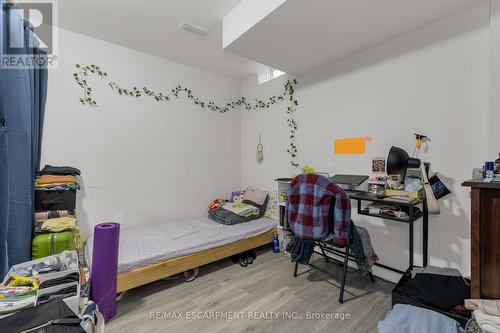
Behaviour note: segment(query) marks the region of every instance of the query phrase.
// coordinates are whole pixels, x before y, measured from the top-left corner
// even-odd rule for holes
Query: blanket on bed
[[[266,208],[270,197],[266,197],[264,204],[260,205],[256,203],[249,200],[244,200],[243,203],[257,207],[258,213],[254,215],[249,216],[245,216],[239,215],[231,211],[227,210],[222,207],[219,207],[208,212],[208,218],[213,221],[219,223],[227,225],[233,225],[246,222],[261,218],[265,214]]]

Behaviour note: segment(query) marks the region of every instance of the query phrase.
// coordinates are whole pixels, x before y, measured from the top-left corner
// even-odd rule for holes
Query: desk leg
[[[422,224],[423,232],[422,238],[423,245],[422,243],[423,249],[423,267],[426,267],[428,264],[428,213],[427,204],[425,200],[424,199],[423,208],[424,212],[423,217],[423,226]]]
[[[413,268],[414,252],[414,211],[413,207],[410,207],[409,212],[409,268]]]

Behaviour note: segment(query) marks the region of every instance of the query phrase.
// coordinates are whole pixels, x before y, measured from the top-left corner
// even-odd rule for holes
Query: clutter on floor
[[[484,333],[482,329],[480,328],[478,322],[473,318],[467,322],[465,329],[465,333]]]
[[[437,312],[427,309],[411,305],[403,304],[396,304],[391,311],[390,310],[384,319],[378,323],[378,333],[393,333],[397,332],[414,333],[462,333],[464,331],[457,322]]]
[[[22,330],[41,329],[47,325],[57,325],[57,327],[50,328],[49,332],[85,332],[90,333],[103,331],[95,330],[96,325],[103,323],[102,316],[95,305],[88,301],[89,283],[88,269],[85,263],[79,260],[79,254],[73,250],[15,265],[11,268],[0,286],[0,327],[4,328],[8,327],[8,331],[2,328],[2,332],[18,332]],[[80,326],[83,318],[86,322],[87,330],[83,330]],[[57,323],[50,324],[48,320],[57,320]]]
[[[236,264],[236,262],[239,266],[243,267],[247,267],[249,265],[253,264],[254,260],[256,259],[256,255],[255,251],[251,250],[252,251],[248,251],[238,254],[234,255],[231,257],[231,261]]]
[[[478,326],[483,332],[488,333],[500,333],[500,300],[476,299],[466,299],[465,302],[465,307],[468,309],[473,311],[473,316]]]
[[[81,320],[79,316],[75,314],[61,298],[55,298],[40,305],[23,310],[0,320],[0,326],[4,327],[6,333],[15,332],[44,332],[59,333],[89,333],[80,326]]]
[[[405,272],[400,280],[393,290],[392,295],[392,302],[393,306],[397,304],[409,304],[438,312],[451,318],[458,322],[464,328],[470,317],[470,312],[465,308],[464,303],[466,299],[470,298],[470,287],[469,282],[462,276],[458,270],[451,268],[441,268],[432,266],[423,267],[415,267]]]
[[[199,274],[199,268],[194,268],[196,269],[191,269],[187,271],[183,272],[185,282],[190,282],[194,281]]]
[[[80,282],[78,258],[76,251],[65,251],[59,254],[15,265],[8,272],[2,283],[2,288],[10,289],[20,287],[22,291],[18,298],[24,302],[18,302],[15,297],[10,299],[2,298],[2,312],[8,313],[12,311],[42,303],[52,298],[56,295],[65,295],[63,297],[73,311],[78,314],[79,302]],[[36,292],[33,299],[29,299],[29,305],[27,296],[28,292],[25,288],[30,288]]]

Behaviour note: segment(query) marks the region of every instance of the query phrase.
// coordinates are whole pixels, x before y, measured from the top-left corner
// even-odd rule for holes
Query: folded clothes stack
[[[35,226],[34,230],[35,236],[32,243],[32,260],[59,253],[65,250],[79,249],[82,245],[75,212],[76,204],[76,191],[80,188],[79,183],[77,178],[80,174],[80,170],[68,166],[58,167],[46,165],[40,172],[35,182]]]
[[[80,175],[80,170],[72,167],[56,167],[47,165],[39,172],[40,176],[36,179],[35,186],[35,190],[51,191],[72,190],[78,190],[80,187],[78,181],[79,180],[75,177]]]
[[[232,203],[230,202],[221,207],[226,210],[234,213],[241,216],[248,217],[256,215],[259,213],[259,208],[250,204],[242,203]]]
[[[466,299],[465,302],[465,307],[468,309],[473,311],[473,315],[474,319],[477,323],[481,330],[486,333],[493,333],[500,332],[500,300],[480,299]]]
[[[75,210],[76,194],[76,190],[81,189],[77,178],[80,174],[80,170],[72,167],[62,166],[64,167],[56,167],[47,165],[39,172],[39,176],[35,179],[35,212],[45,212],[48,214],[53,211]],[[62,217],[66,216],[64,212],[59,212],[57,217]],[[75,215],[68,212],[67,215]]]
[[[72,209],[68,210],[57,210],[41,212],[36,212],[35,215],[35,220],[36,224],[42,223],[48,219],[54,218],[69,217],[75,217],[75,211]]]
[[[244,191],[232,192],[230,200],[220,199],[213,200],[209,205],[208,216],[212,221],[227,225],[233,225],[257,219],[265,215],[269,201],[269,195],[267,191],[261,191],[249,187]]]

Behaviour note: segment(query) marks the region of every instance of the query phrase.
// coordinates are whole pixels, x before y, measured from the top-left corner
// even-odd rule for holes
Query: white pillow
[[[264,191],[262,191],[250,188],[245,189],[244,197],[242,197],[246,200],[249,200],[256,203],[260,205],[264,204],[268,194],[268,192]]]

